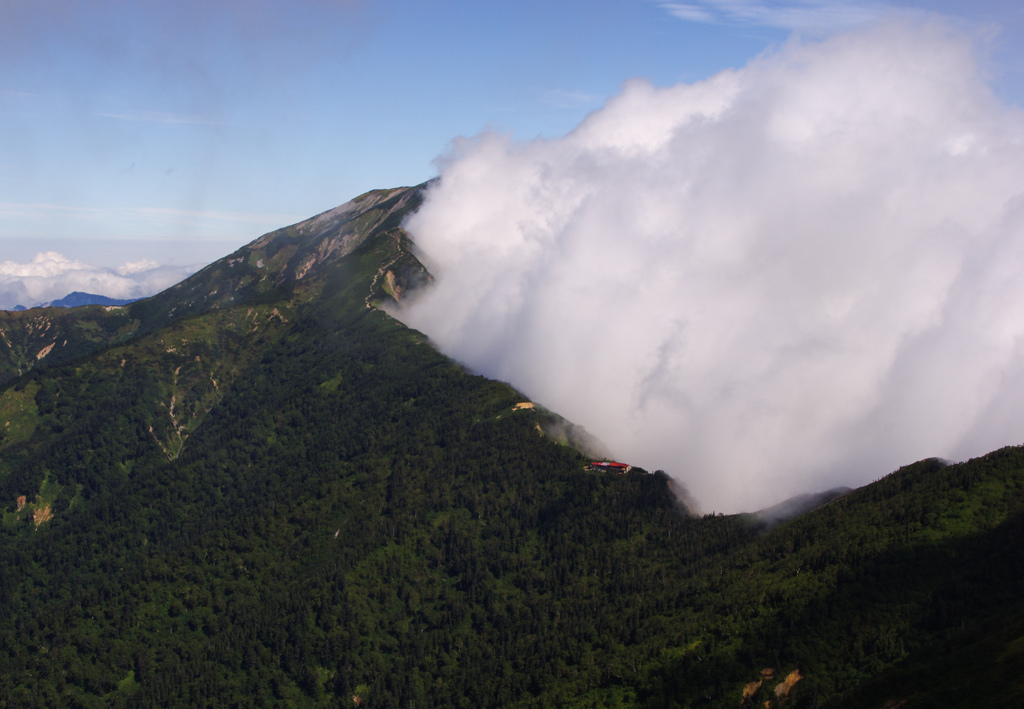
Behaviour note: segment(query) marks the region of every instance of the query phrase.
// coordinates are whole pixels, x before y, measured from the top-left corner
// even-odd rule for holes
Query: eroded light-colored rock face
[[[27,311],[0,311],[0,341],[4,346],[0,348],[0,382],[5,382],[30,370],[47,358],[51,361],[78,355],[128,337],[138,328],[138,322],[132,319],[125,308],[113,310],[96,306],[91,308],[52,308]]]
[[[396,281],[396,277],[394,272],[388,269],[384,275],[384,290],[397,301],[401,301],[402,291],[403,290],[400,284]]]
[[[789,673],[783,681],[776,686],[774,690],[776,695],[781,698],[787,696],[795,684],[804,678],[797,669]]]
[[[402,193],[403,189],[375,191],[332,210],[325,212],[295,226],[294,230],[299,234],[318,237],[319,243],[315,250],[306,256],[296,270],[294,276],[296,280],[301,280],[315,267],[333,258],[342,258],[354,252],[368,237],[371,233],[394,213],[405,208],[416,193],[417,189],[404,189],[405,194],[393,205],[386,209],[375,209],[378,205]],[[272,240],[264,237],[253,244],[253,248],[264,248],[270,246]],[[396,291],[393,273],[388,285]],[[398,300],[394,293],[389,293]]]
[[[340,220],[363,209],[371,208],[376,201],[371,199],[361,200],[356,199],[345,203],[335,208],[322,213],[298,225],[298,230],[307,234],[312,234],[329,227]]]
[[[757,693],[764,683],[772,680],[775,676],[775,672],[774,668],[768,667],[760,671],[760,679],[753,682],[748,683],[744,686],[741,700],[741,704],[745,702]]]
[[[53,515],[50,505],[46,505],[33,511],[31,515],[31,520],[35,526],[39,526],[43,523],[51,520]]]

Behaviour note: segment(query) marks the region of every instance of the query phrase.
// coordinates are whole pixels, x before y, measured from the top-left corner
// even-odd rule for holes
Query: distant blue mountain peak
[[[48,302],[41,303],[31,306],[31,308],[54,307],[68,308],[89,305],[120,306],[129,304],[140,299],[116,299],[101,295],[75,291],[62,298]],[[19,304],[14,306],[13,311],[22,311],[28,309],[24,306]]]

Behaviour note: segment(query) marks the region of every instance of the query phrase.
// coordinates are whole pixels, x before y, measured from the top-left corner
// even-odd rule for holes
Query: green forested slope
[[[664,475],[587,473],[584,457],[542,433],[554,416],[539,409],[515,409],[524,398],[508,386],[468,374],[432,349],[425,339],[368,305],[425,279],[398,221],[415,204],[416,190],[375,192],[351,209],[273,233],[132,311],[144,328],[14,378],[0,393],[4,432],[0,450],[0,706],[650,706],[880,706],[891,700],[927,707],[937,694],[961,698],[959,706],[1020,706],[1024,605],[1024,450],[1008,449],[954,467],[923,460],[788,523],[767,530],[752,515],[692,517],[677,503]],[[774,691],[784,678],[800,676],[785,696]]]
[[[732,692],[731,678],[746,664],[750,683],[757,681],[756,663],[787,674],[796,668],[803,675],[789,701],[811,705],[834,702],[893,665],[921,666],[942,658],[935,652],[945,644],[994,640],[1001,648],[1024,637],[1018,616],[1024,607],[1024,451],[1011,447],[949,468],[931,460],[912,465],[723,554],[719,573],[705,607],[717,627],[703,637],[715,645],[700,659],[691,655],[664,665],[655,673],[651,691],[699,704],[697,688],[706,695]],[[906,700],[914,695],[911,687],[892,681],[878,684],[874,693],[848,696],[843,706],[880,706],[889,699]],[[985,706],[1000,693],[1024,700],[1024,683],[1017,679],[1009,684],[974,687],[971,706]],[[752,700],[777,699],[767,681]],[[964,671],[953,684],[974,683],[974,671]],[[701,677],[722,677],[718,685]],[[1001,640],[991,633],[998,627]]]

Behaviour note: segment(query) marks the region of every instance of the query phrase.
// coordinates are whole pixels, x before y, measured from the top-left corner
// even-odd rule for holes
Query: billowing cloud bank
[[[182,280],[196,269],[191,266],[162,266],[147,260],[126,263],[114,270],[93,266],[69,259],[57,252],[43,252],[36,255],[31,262],[22,264],[11,261],[0,262],[0,309],[10,309],[19,304],[30,306],[59,299],[75,291],[97,294],[119,299],[141,298],[154,294]]]
[[[1024,117],[996,101],[980,75],[970,43],[937,24],[890,22],[811,44],[794,43],[741,69],[696,84],[657,89],[637,80],[563,139],[516,142],[495,134],[459,142],[419,212],[406,223],[438,276],[436,288],[397,316],[430,335],[444,351],[482,373],[503,379],[592,431],[628,462],[665,470],[684,482],[706,512],[759,508],[797,492],[868,482],[907,462],[931,455],[960,459],[1024,438]]]

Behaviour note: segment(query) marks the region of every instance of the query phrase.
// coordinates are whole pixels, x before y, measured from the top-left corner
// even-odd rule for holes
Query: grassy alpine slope
[[[525,398],[506,385],[469,374],[433,350],[423,337],[370,306],[427,280],[399,223],[418,204],[419,188],[375,192],[299,225],[269,234],[158,296],[120,309],[78,308],[46,327],[11,317],[2,326],[13,344],[2,364],[0,464],[0,706],[670,706],[881,706],[890,699],[928,707],[938,692],[967,706],[1020,706],[1024,605],[1024,451],[1011,448],[953,467],[925,460],[794,520],[766,531],[751,515],[692,517],[678,506],[663,475],[608,475],[584,471],[585,458],[542,433],[554,415],[515,406]],[[54,327],[68,342],[36,360],[36,344],[53,342]]]

